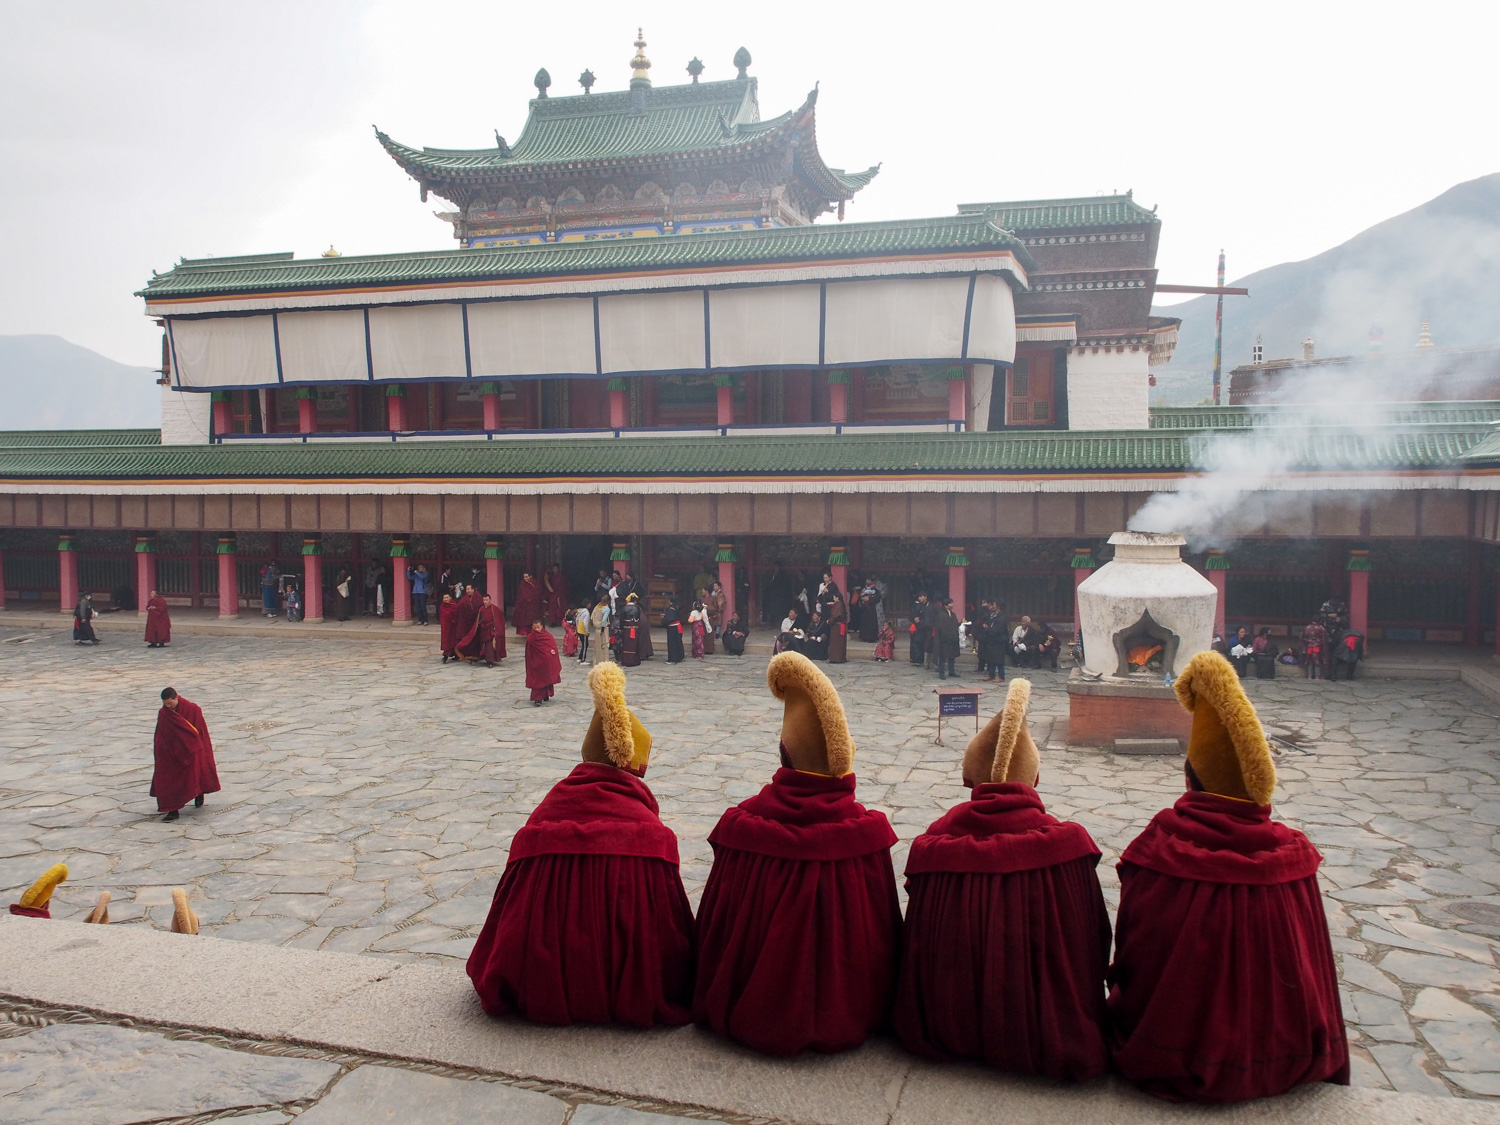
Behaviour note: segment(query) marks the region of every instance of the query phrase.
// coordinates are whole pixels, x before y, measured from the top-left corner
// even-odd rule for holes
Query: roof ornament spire
[[[580,75],[578,79],[579,84],[583,88],[585,95],[591,94],[591,87],[595,84],[596,78],[591,69],[585,69]]]
[[[324,258],[335,258],[343,256],[331,243],[327,250],[323,252],[320,256]]]
[[[702,74],[705,68],[701,60],[695,56],[687,65],[686,69],[691,78],[693,84],[698,84],[700,75]]]
[[[751,53],[742,45],[736,52],[732,60],[738,71],[737,78],[744,79],[748,77],[747,71],[752,61]]]
[[[1422,321],[1418,340],[1415,346],[1420,349],[1434,347],[1434,342],[1430,330],[1429,321]]]
[[[638,49],[630,64],[633,68],[630,85],[633,90],[639,86],[650,87],[649,71],[652,65],[651,61],[644,54],[646,43],[643,36],[643,29],[638,28],[637,38],[633,45]]]
[[[538,99],[544,99],[548,97],[548,88],[551,84],[551,80],[550,75],[545,68],[541,68],[537,72],[534,78],[534,85],[538,92]]]
[[[497,150],[503,158],[508,158],[512,155],[510,147],[503,136],[496,129],[494,132]]]

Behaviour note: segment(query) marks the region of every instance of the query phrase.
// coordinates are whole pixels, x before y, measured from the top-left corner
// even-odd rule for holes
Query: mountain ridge
[[[6,404],[0,412],[0,430],[155,428],[161,424],[161,400],[154,370],[123,364],[55,335],[0,335],[0,401]]]

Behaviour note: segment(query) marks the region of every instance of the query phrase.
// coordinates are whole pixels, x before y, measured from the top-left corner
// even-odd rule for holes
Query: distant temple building
[[[1271,439],[1282,476],[1249,478],[1232,551],[1194,558],[1225,591],[1220,621],[1295,632],[1326,597],[1353,598],[1371,637],[1477,644],[1492,638],[1500,544],[1500,402],[1428,403],[1399,411],[1352,440],[1329,412],[1292,406],[1149,409],[1149,366],[1170,360],[1179,322],[1151,315],[1161,220],[1130,195],[965,204],[947,216],[880,222],[841,222],[855,195],[878,183],[878,166],[851,173],[825,163],[815,127],[816,91],[791,111],[763,120],[748,51],[735,55],[736,78],[672,85],[656,87],[640,37],[626,90],[553,96],[544,70],[521,133],[480,150],[414,149],[377,132],[379,143],[427,197],[446,199],[457,248],[414,253],[296,259],[290,252],[182,260],[139,291],[164,333],[162,430],[0,434],[0,597],[70,606],[80,587],[103,594],[159,586],[173,602],[235,614],[258,594],[258,569],[271,559],[305,579],[310,618],[339,573],[417,562],[479,574],[490,590],[510,595],[523,572],[558,565],[580,593],[607,564],[684,592],[694,577],[716,572],[743,608],[779,621],[772,576],[831,568],[841,583],[880,573],[899,619],[919,585],[963,603],[988,595],[1069,631],[1075,585],[1152,494],[1189,486],[1224,437]],[[396,624],[410,621],[396,582]]]
[[[1312,340],[1307,342],[1301,359],[1275,359],[1234,368],[1230,373],[1229,402],[1233,405],[1288,403],[1394,403],[1420,401],[1472,401],[1500,399],[1500,346],[1464,347],[1434,347],[1425,323],[1416,348],[1399,351],[1376,351],[1363,355],[1314,358]]]

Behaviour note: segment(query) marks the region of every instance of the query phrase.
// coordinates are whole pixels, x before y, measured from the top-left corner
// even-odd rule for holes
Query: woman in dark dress
[[[667,641],[667,663],[672,664],[684,661],[683,628],[682,616],[675,597],[669,596],[662,618],[662,623],[666,631]]]
[[[92,623],[94,612],[91,595],[86,593],[81,596],[75,608],[73,634],[73,638],[77,644],[91,643],[97,645],[99,641],[94,631]]]
[[[877,608],[880,602],[880,594],[872,587],[867,585],[861,593],[859,602],[860,608],[859,620],[860,640],[873,644],[878,639],[879,623]]]
[[[829,663],[847,663],[847,648],[848,614],[841,595],[836,586],[832,586],[827,615],[829,634],[827,657]]]
[[[741,617],[740,613],[736,610],[722,627],[722,639],[726,653],[738,656],[743,655],[748,632],[748,628]]]
[[[800,651],[811,659],[818,660],[827,660],[829,654],[830,632],[828,624],[824,621],[820,613],[813,611]]]

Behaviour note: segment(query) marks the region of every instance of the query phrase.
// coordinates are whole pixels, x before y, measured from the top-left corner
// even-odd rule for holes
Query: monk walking
[[[179,696],[173,688],[167,687],[161,691],[162,705],[158,713],[154,742],[155,767],[150,792],[157,800],[159,812],[165,812],[164,821],[176,821],[179,817],[179,810],[190,801],[197,807],[202,807],[206,794],[221,791],[213,749],[205,718],[199,706]]]
[[[152,590],[146,605],[145,643],[151,648],[158,648],[170,643],[171,621],[167,602],[156,590]]]
[[[530,572],[524,572],[517,590],[516,601],[513,608],[512,623],[518,636],[524,636],[529,633],[533,622],[542,619],[545,611],[542,588]]]
[[[1193,716],[1185,769],[1188,790],[1171,809],[1161,811],[1123,853],[1119,866],[1121,887],[1108,1004],[1113,1026],[1115,1068],[1128,1080],[1165,1099],[1226,1103],[1282,1094],[1296,1085],[1323,1081],[1348,1085],[1350,1062],[1329,932],[1316,875],[1322,857],[1303,834],[1270,818],[1276,771],[1263,729],[1234,669],[1220,653],[1208,651],[1196,654],[1174,684],[1179,700]]]
[[[527,686],[531,692],[531,700],[534,705],[539,706],[549,701],[554,693],[554,686],[561,681],[561,664],[555,639],[541,620],[535,620],[526,638],[524,656]]]
[[[506,657],[504,616],[499,608],[487,593],[482,600],[470,632],[459,644],[459,652],[477,652],[477,658],[482,659],[487,667],[493,667]]]

